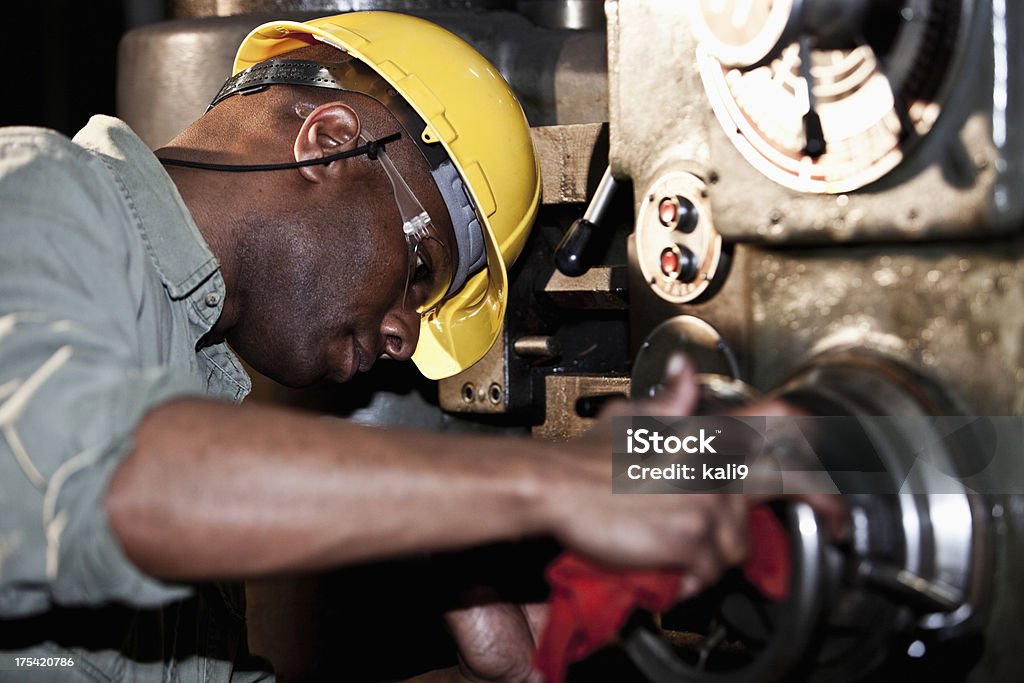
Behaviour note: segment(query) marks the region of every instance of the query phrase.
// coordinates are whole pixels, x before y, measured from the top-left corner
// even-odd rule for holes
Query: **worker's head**
[[[278,379],[298,383],[325,372],[344,380],[353,369],[353,361],[365,369],[379,353],[412,360],[431,379],[451,376],[482,358],[500,331],[508,293],[506,268],[522,249],[539,202],[539,177],[527,123],[518,102],[497,70],[464,41],[431,23],[405,15],[382,12],[356,12],[302,23],[275,22],[258,27],[243,41],[236,58],[234,73],[215,100],[211,114],[252,97],[274,101],[260,110],[295,119],[294,160],[312,164],[288,170],[316,190],[309,211],[322,217],[322,251],[316,263],[345,272],[312,272],[306,260],[292,269],[277,263],[282,287],[294,291],[280,300],[308,302],[303,311],[291,311],[289,325],[310,331],[298,353],[307,366]],[[266,317],[247,311],[236,345],[250,345],[272,333]],[[260,349],[239,348],[246,358],[259,357]],[[320,160],[345,153],[329,164]],[[327,320],[307,320],[312,313]]]

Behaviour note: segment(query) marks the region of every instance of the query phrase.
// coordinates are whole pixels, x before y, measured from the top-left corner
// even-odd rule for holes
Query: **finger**
[[[781,400],[774,400],[762,401],[740,407],[730,412],[730,415],[737,416],[797,417],[803,417],[807,415],[804,411],[789,403]]]
[[[486,681],[519,682],[537,680],[531,673],[530,662],[535,643],[526,615],[518,605],[506,603],[490,603],[447,612],[445,618],[458,647],[460,669],[465,679],[473,681]]]
[[[547,623],[550,607],[549,603],[527,603],[529,604],[521,605],[536,643],[540,640],[540,634],[542,634]]]
[[[850,539],[852,532],[851,524],[848,510],[841,494],[806,494],[799,497],[809,504],[823,521],[829,537],[836,542],[844,542]]]
[[[684,553],[679,556],[685,563],[687,573],[697,581],[700,591],[717,582],[724,567],[724,559],[721,555],[717,540],[719,517],[723,514],[728,514],[723,506],[716,505],[704,509],[693,535]],[[717,496],[713,496],[716,501],[722,500]]]
[[[697,551],[687,569],[688,574],[694,578],[699,586],[699,590],[703,591],[717,583],[720,578],[725,566],[715,543],[710,543]]]
[[[666,367],[666,375],[661,392],[649,402],[648,407],[650,414],[677,415],[691,415],[696,408],[699,398],[699,388],[696,377],[695,367],[684,354],[678,353],[671,356]]]
[[[691,574],[687,573],[683,575],[678,592],[678,600],[686,600],[696,595],[701,591],[702,587],[699,580]]]
[[[746,506],[742,500],[728,500],[728,512],[724,512],[716,528],[715,539],[719,554],[725,566],[734,566],[740,564],[749,556],[750,548],[750,540],[747,522]],[[730,499],[737,498],[729,495]]]
[[[638,406],[644,405],[646,401],[633,402],[620,398],[608,400],[602,407],[600,413],[600,419],[606,419],[616,417],[626,417],[634,415],[638,412]]]
[[[640,415],[689,415],[693,413],[699,399],[699,387],[696,380],[695,368],[683,353],[677,353],[672,356],[667,364],[666,376],[656,397],[650,399],[628,401],[621,399],[612,400],[605,404],[601,411],[600,418],[606,421],[616,417],[626,417]]]

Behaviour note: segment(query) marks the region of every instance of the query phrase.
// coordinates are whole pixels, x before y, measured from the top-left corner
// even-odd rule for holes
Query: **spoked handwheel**
[[[622,632],[622,647],[640,671],[653,683],[759,683],[789,679],[795,675],[823,617],[825,600],[832,577],[826,555],[826,541],[812,509],[802,502],[781,507],[778,512],[790,535],[792,566],[789,594],[781,603],[766,598],[738,572],[729,573],[715,588],[661,616],[660,620],[645,614],[635,614]]]

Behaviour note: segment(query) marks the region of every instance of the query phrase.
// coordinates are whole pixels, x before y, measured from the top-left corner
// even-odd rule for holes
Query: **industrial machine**
[[[1016,199],[1022,140],[1011,123],[1023,86],[1015,82],[1024,16],[1006,2],[634,2],[606,2],[609,43],[611,166],[613,177],[631,179],[636,220],[629,242],[630,328],[637,355],[632,370],[634,396],[648,391],[668,348],[700,348],[713,372],[795,400],[816,415],[996,415],[1021,413],[1020,244],[1021,207]],[[824,548],[805,510],[789,510],[801,575],[788,606],[752,606],[749,591],[725,587],[709,613],[708,632],[694,653],[675,659],[645,631],[626,639],[635,656],[657,680],[890,680],[907,678],[1005,680],[1020,678],[1020,662],[999,644],[1016,623],[1022,600],[1012,579],[1021,557],[1013,535],[1020,525],[1020,498],[935,487],[915,495],[850,496],[857,534],[851,549]],[[871,437],[889,451],[890,471],[934,437],[926,431]],[[982,455],[984,434],[973,433],[945,454],[950,472],[968,473]],[[750,644],[738,661],[722,663],[721,642]],[[868,451],[856,438],[848,440],[851,458]]]
[[[543,208],[534,234],[512,276],[512,297],[503,335],[481,363],[435,387],[406,378],[388,381],[396,390],[343,401],[334,392],[292,400],[375,423],[404,421],[431,428],[529,430],[536,438],[567,439],[583,432],[608,398],[656,394],[670,354],[683,349],[700,369],[708,410],[770,396],[787,397],[815,415],[918,417],[885,431],[866,427],[838,447],[855,460],[869,442],[885,472],[901,472],[923,442],[942,442],[932,458],[947,476],[909,494],[867,493],[847,496],[854,520],[854,541],[841,548],[826,541],[808,508],[792,504],[777,511],[791,530],[795,571],[791,596],[784,604],[767,604],[736,578],[659,621],[632,620],[621,640],[642,681],[1024,680],[1018,627],[1024,617],[1024,506],[1022,469],[979,474],[978,458],[992,438],[984,420],[961,420],[952,439],[935,416],[1022,415],[1024,408],[1024,136],[1016,122],[1024,107],[1024,7],[1006,0],[649,0],[377,3],[294,2],[295,16],[373,7],[420,12],[468,38],[493,60],[523,97],[543,166]],[[156,147],[199,112],[224,76],[234,44],[281,3],[238,2],[228,8],[178,2],[178,19],[131,32],[122,45],[121,113]],[[954,483],[977,475],[991,480],[978,486]],[[222,68],[213,68],[210,51],[223,55]]]

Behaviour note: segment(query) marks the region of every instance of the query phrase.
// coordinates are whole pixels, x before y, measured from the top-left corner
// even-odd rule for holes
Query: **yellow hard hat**
[[[334,46],[371,67],[401,95],[424,121],[423,131],[409,131],[428,145],[440,144],[448,154],[474,206],[476,216],[483,228],[486,267],[473,275],[432,314],[422,319],[419,343],[412,360],[426,377],[439,380],[464,370],[484,356],[500,332],[508,294],[506,265],[512,263],[522,250],[538,208],[540,193],[539,169],[526,118],[511,89],[496,68],[466,42],[437,25],[415,17],[395,13],[367,11],[325,17],[303,23],[287,21],[270,22],[254,29],[243,41],[235,58],[234,73],[317,41]]]

